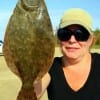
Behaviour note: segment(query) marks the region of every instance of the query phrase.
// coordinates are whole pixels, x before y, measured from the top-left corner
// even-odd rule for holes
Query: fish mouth
[[[38,8],[40,3],[40,0],[21,0],[21,5],[22,3],[23,8],[29,11],[34,11],[34,9]]]

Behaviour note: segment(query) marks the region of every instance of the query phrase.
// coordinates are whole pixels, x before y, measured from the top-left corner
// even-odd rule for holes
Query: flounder
[[[19,0],[17,3],[12,15],[9,20],[6,30],[4,40],[3,50],[4,56],[9,68],[17,75],[19,76],[22,82],[22,87],[17,97],[17,100],[37,100],[36,95],[34,91],[33,83],[34,81],[42,78],[45,73],[49,70],[52,64],[54,56],[55,46],[54,36],[51,23],[47,9],[46,5],[44,1],[45,0]]]

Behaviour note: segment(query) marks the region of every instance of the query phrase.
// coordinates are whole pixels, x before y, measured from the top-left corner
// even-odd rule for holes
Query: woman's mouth
[[[74,52],[80,49],[76,47],[66,47],[66,49],[70,52]]]

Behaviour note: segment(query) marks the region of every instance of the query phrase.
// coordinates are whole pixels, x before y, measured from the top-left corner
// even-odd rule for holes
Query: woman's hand
[[[39,99],[41,97],[48,86],[50,82],[51,79],[49,73],[46,73],[42,79],[34,82],[34,89],[36,93],[37,98]]]

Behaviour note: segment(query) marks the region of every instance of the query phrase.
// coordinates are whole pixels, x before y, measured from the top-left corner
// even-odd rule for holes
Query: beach
[[[0,54],[0,100],[2,97],[2,100],[16,100],[16,98],[18,94],[18,93],[20,90],[21,86],[21,82],[19,78],[12,72],[11,71],[8,67],[4,58],[3,54]],[[47,91],[45,91],[45,93],[43,95],[40,99],[41,100],[48,100],[47,93]],[[55,52],[55,56],[61,56],[61,53],[58,47],[57,49],[56,47]],[[90,51],[95,52],[100,52],[100,49],[93,49]]]

